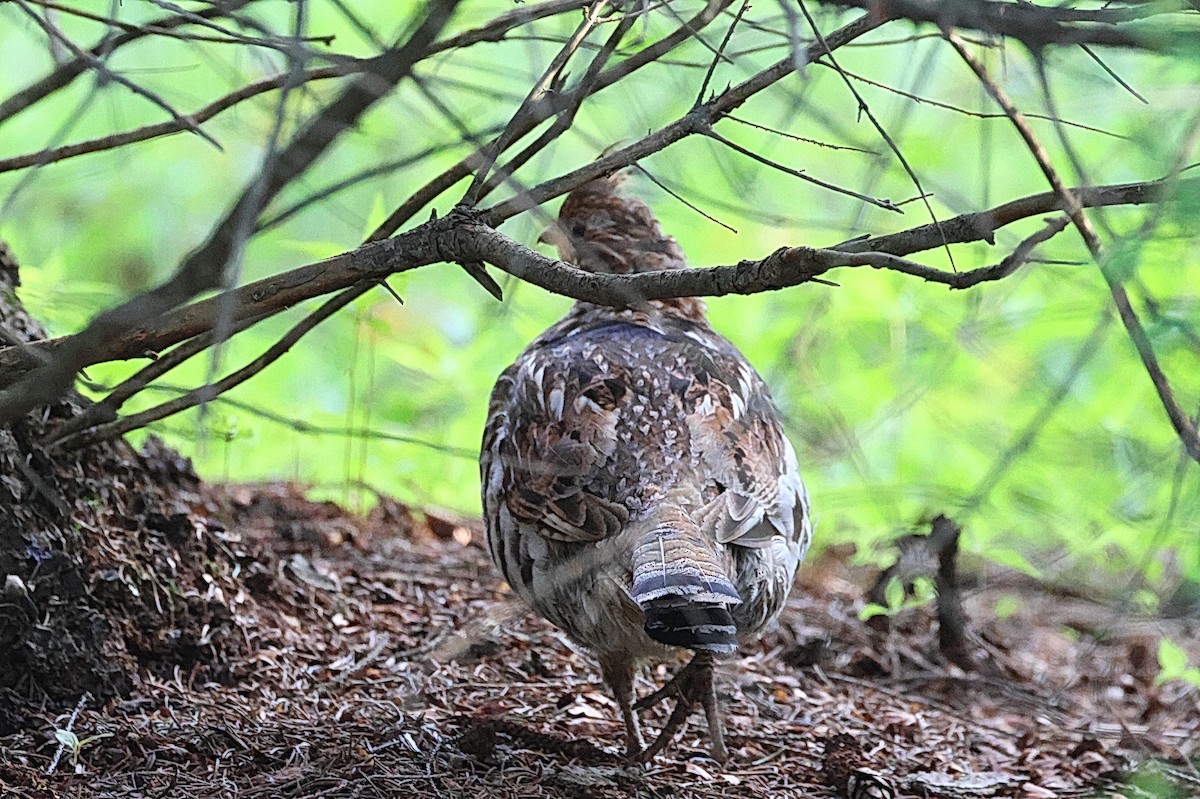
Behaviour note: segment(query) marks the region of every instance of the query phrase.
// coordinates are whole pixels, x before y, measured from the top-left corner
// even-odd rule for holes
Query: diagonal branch
[[[286,72],[248,84],[209,103],[191,114],[96,138],[0,159],[0,173],[19,170],[113,149],[188,130],[249,99],[280,88],[297,79]],[[551,0],[526,9],[522,8],[503,14],[484,25],[432,44],[422,58],[480,43],[499,41],[511,30],[532,21],[586,6],[587,0]],[[86,62],[76,70],[69,61],[46,78],[0,104],[0,123],[66,85],[85,70]],[[303,83],[370,72],[384,55],[375,58],[359,59],[340,59],[338,64],[307,70],[299,80]],[[113,41],[123,43],[127,40],[123,36]],[[99,51],[102,45],[98,45],[89,52]]]
[[[475,175],[461,202],[472,207],[478,203],[486,179],[499,154],[519,139],[523,119],[532,115],[532,108],[539,103],[544,103],[549,95],[560,90],[563,82],[565,66],[587,37],[599,24],[601,16],[607,8],[608,0],[597,0],[587,12],[576,30],[554,57],[513,114],[505,128],[493,142],[484,146],[475,171]]]
[[[739,153],[766,166],[792,176],[796,177],[825,189],[852,197],[870,205],[899,213],[903,213],[901,209],[892,201],[882,198],[873,198],[855,191],[811,176],[802,171],[791,168],[775,162],[728,139],[710,128],[706,128],[702,131],[706,136]]]
[[[40,166],[80,156],[119,148],[128,145],[181,132],[208,121],[224,111],[254,97],[280,88],[298,78],[287,73],[282,73],[244,86],[179,119],[172,119],[96,138],[0,159],[0,173]],[[371,60],[366,60],[307,70],[298,79],[302,83],[318,80],[340,77],[368,70]]]
[[[40,367],[17,383],[0,391],[0,425],[8,422],[40,405],[61,396],[71,384],[77,371],[91,362],[92,351],[105,349],[132,329],[145,325],[203,291],[219,288],[226,265],[235,246],[239,219],[254,219],[285,185],[306,171],[322,153],[391,87],[408,74],[412,66],[423,57],[450,17],[459,0],[432,0],[423,18],[404,42],[375,61],[372,70],[359,77],[301,130],[273,161],[271,172],[244,192],[203,245],[191,253],[169,281],[95,317],[83,331],[65,340],[52,362]]]
[[[137,413],[96,426],[90,429],[62,437],[57,443],[58,447],[65,450],[76,449],[116,437],[151,423],[212,400],[254,376],[281,357],[309,331],[373,287],[375,283],[369,282],[351,287],[335,295],[295,325],[278,341],[251,362],[217,381],[201,386],[171,400]]]
[[[690,39],[719,15],[733,0],[709,0],[705,7],[673,32],[598,75],[594,81],[562,96],[559,103],[546,104],[533,110],[516,133],[516,140],[532,131],[537,125],[565,109],[582,102],[579,98],[590,96],[616,83],[649,64],[658,63],[663,56]],[[391,235],[429,203],[445,191],[470,174],[482,152],[476,150],[414,192],[408,199],[394,210],[389,216],[370,236],[368,240],[377,241]]]
[[[945,37],[971,69],[991,96],[1013,123],[1083,239],[1108,288],[1123,324],[1152,382],[1170,422],[1191,458],[1200,462],[1200,432],[1179,403],[1141,322],[1118,275],[1114,271],[1110,262],[1102,253],[1099,239],[1084,211],[1080,198],[1064,185],[1050,161],[1049,157],[1028,122],[963,41],[952,31],[944,30]]]
[[[118,35],[107,34],[95,45],[86,51],[86,55],[73,58],[64,62],[42,78],[19,91],[0,103],[0,124],[20,112],[34,105],[56,91],[67,86],[91,67],[87,56],[100,57],[141,38],[177,28],[192,23],[191,15],[177,15],[152,21],[141,27],[126,31]],[[195,16],[212,19],[227,15],[247,5],[251,0],[227,0],[195,12]]]
[[[181,115],[167,101],[156,94],[108,67],[102,59],[83,50],[68,37],[44,19],[23,0],[12,0],[43,30],[50,39],[64,46],[78,58],[83,60],[88,68],[96,71],[104,81],[111,81],[125,87],[134,94],[146,99],[163,110],[184,129],[196,134],[217,148],[221,149],[219,142],[203,130],[193,121]]]
[[[570,94],[566,107],[558,111],[553,123],[520,151],[499,168],[483,187],[480,198],[485,197],[512,176],[517,170],[573,126],[577,114],[583,103],[593,92],[599,75],[625,35],[636,21],[636,15],[626,13],[618,22],[613,31],[590,62],[582,79]]]
[[[584,166],[534,187],[524,194],[493,207],[485,212],[484,221],[493,225],[565,193],[594,178],[614,173],[691,135],[705,133],[713,123],[739,107],[752,97],[793,73],[794,61],[790,55],[735,86],[728,88],[711,100],[692,109],[681,117],[631,144],[607,154]],[[809,46],[805,55],[809,59],[839,48],[879,26],[884,21],[863,15],[824,37],[822,41]]]

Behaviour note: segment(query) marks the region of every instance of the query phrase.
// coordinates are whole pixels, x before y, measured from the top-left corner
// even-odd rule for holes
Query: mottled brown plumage
[[[739,641],[759,635],[781,610],[811,535],[808,499],[766,385],[735,347],[708,326],[702,300],[639,301],[623,311],[582,302],[535,340],[499,378],[492,395],[481,455],[482,491],[491,557],[506,580],[527,603],[596,655],[625,719],[628,755],[647,759],[662,749],[698,701],[705,707],[714,757],[724,759],[725,751],[712,683],[713,655],[732,653]],[[589,271],[621,274],[687,267],[682,251],[640,200],[620,196],[618,179],[605,177],[578,188],[563,203],[558,222],[543,238],[558,247],[561,258]],[[680,699],[665,731],[644,749],[632,700],[633,671],[644,659],[666,657],[677,647],[698,653],[669,686],[639,703],[639,708],[674,692]]]

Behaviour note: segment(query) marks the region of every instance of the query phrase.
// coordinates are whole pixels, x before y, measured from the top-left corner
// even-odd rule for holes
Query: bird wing
[[[597,541],[617,534],[629,520],[629,511],[603,484],[593,487],[597,475],[609,471],[617,454],[617,422],[627,390],[623,375],[615,373],[593,347],[579,347],[561,343],[538,347],[537,341],[501,377],[494,389],[483,449],[484,479],[496,482],[495,490],[485,490],[485,503],[503,501],[514,520],[531,524],[539,533],[551,539],[577,543]]]
[[[808,498],[799,474],[795,453],[784,434],[778,413],[761,378],[731,343],[710,329],[692,332],[710,355],[711,370],[696,374],[684,394],[695,460],[705,479],[723,489],[696,513],[700,524],[717,542],[757,548],[769,545],[775,536],[781,536],[790,544],[808,535]]]

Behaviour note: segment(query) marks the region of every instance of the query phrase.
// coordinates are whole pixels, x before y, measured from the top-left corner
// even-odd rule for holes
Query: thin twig
[[[57,66],[48,74],[0,103],[0,123],[41,101],[51,94],[69,85],[79,76],[86,72],[90,63],[85,57],[73,58]],[[114,36],[110,32],[86,52],[94,57],[110,54],[119,48],[146,36],[152,35],[191,23],[191,14],[163,18],[152,21],[142,27]],[[211,19],[227,15],[248,4],[252,0],[227,0],[196,12],[196,16]]]
[[[565,100],[565,107],[558,111],[551,126],[498,169],[487,182],[479,196],[481,200],[487,196],[532,158],[568,130],[572,130],[576,116],[583,102],[591,95],[601,71],[616,50],[621,40],[636,21],[635,14],[626,14],[621,18],[611,34],[595,55],[578,85],[563,98],[549,97],[549,101],[561,106]]]
[[[698,106],[702,103],[709,84],[718,64],[722,60],[724,52],[730,41],[736,27],[749,7],[749,1],[745,0],[735,15],[717,51],[714,55],[703,79],[694,104]]]
[[[256,225],[255,232],[259,233],[277,227],[300,212],[345,190],[377,177],[385,176],[435,156],[445,154],[447,150],[446,144],[438,143],[422,149],[410,155],[367,168],[318,189],[262,220]],[[499,132],[500,126],[495,126],[482,132],[481,135],[490,136]]]
[[[827,57],[856,101],[860,112],[868,119],[895,156],[917,190],[917,194],[927,211],[935,226],[940,228],[940,224],[918,176],[884,126],[875,117],[869,106],[842,70],[828,44],[803,0],[796,0],[800,9],[821,46],[822,55]],[[944,248],[952,268],[954,264],[953,256],[946,241]]]
[[[964,116],[980,119],[1007,119],[1007,115],[1000,113],[988,113],[975,111],[903,90],[841,68],[841,73],[857,81],[880,89],[920,104],[951,111]],[[1129,140],[1127,136],[1077,122],[1052,117],[1046,114],[1028,113],[1027,118],[1048,121],[1122,140]],[[833,69],[831,65],[818,58],[814,63],[820,66]]]
[[[1088,56],[1092,58],[1103,71],[1119,85],[1134,97],[1143,103],[1149,105],[1149,100],[1126,81],[1110,67],[1097,55],[1093,49],[1086,44],[1080,44],[1079,46]]]
[[[873,198],[850,189],[833,184],[811,176],[801,171],[790,168],[770,160],[747,148],[740,146],[709,128],[702,131],[706,135],[731,149],[764,165],[806,181],[831,191],[852,197],[866,203],[886,210],[903,213],[902,209],[890,200],[879,198]]]
[[[190,129],[187,122],[173,119],[97,138],[0,159],[0,173],[53,163],[84,155],[111,150]],[[288,83],[290,73],[285,72],[247,85],[214,101],[185,117],[194,124],[202,124],[224,111],[258,95],[278,89]],[[371,60],[308,70],[303,77],[304,82],[340,77],[368,70]]]
[[[637,164],[632,167],[645,176],[657,186],[684,205],[710,221],[734,233],[739,233],[736,229],[704,211],[677,192],[668,187],[640,164]]]
[[[203,291],[218,288],[235,242],[233,220],[254,216],[287,185],[301,175],[391,87],[408,75],[416,62],[423,58],[450,18],[460,0],[431,0],[424,16],[404,42],[372,62],[372,69],[352,82],[300,130],[279,154],[278,165],[261,191],[244,191],[222,221],[215,225],[208,239],[188,256],[172,277],[158,286],[98,315],[57,353],[53,363],[43,366],[17,383],[0,390],[0,425],[12,420],[31,409],[61,396],[73,382],[75,373],[87,363],[93,350],[121,337],[131,329],[149,323]]]
[[[879,151],[845,145],[838,145],[801,136],[747,120],[728,113],[725,118],[750,127],[794,140],[803,142],[829,149],[850,151],[879,156]]]
[[[143,390],[152,382],[211,346],[214,339],[214,333],[209,331],[180,344],[164,354],[153,358],[147,365],[109,390],[104,399],[90,406],[82,413],[68,420],[51,434],[45,443],[49,446],[75,433],[97,424],[115,420],[120,409],[128,400]],[[238,320],[230,331],[231,336],[273,315],[273,313]]]
[[[205,35],[177,31],[173,26],[163,26],[152,23],[142,26],[124,22],[115,18],[93,13],[50,0],[25,0],[31,4],[81,18],[103,23],[108,27],[128,33],[136,32],[171,39],[262,47],[287,52],[288,44],[274,36],[258,38],[244,35],[223,27],[212,26],[218,35]],[[173,19],[179,19],[181,23],[196,24],[198,20],[210,19],[196,13],[186,12]],[[335,37],[331,35],[305,37],[302,42],[331,44]]]
[[[229,298],[228,290],[241,282],[244,255],[246,243],[254,234],[255,224],[266,203],[266,196],[272,184],[280,185],[275,173],[281,169],[294,169],[293,163],[280,163],[280,141],[287,116],[288,101],[292,91],[302,85],[306,51],[300,43],[307,21],[307,4],[302,0],[298,0],[295,5],[293,41],[296,49],[287,52],[289,62],[288,79],[281,88],[260,168],[243,195],[246,201],[235,204],[236,214],[228,218],[224,227],[229,229],[227,251],[222,272],[222,296]],[[219,370],[225,342],[234,332],[233,308],[228,300],[218,305],[218,313],[214,329],[208,373],[204,381],[211,384]],[[205,422],[205,408],[202,402],[200,424]],[[295,154],[295,146],[289,150]]]
[[[107,67],[101,59],[83,50],[68,37],[34,11],[25,0],[12,0],[43,30],[50,39],[58,42],[71,51],[75,57],[83,60],[105,80],[110,80],[123,86],[136,95],[141,96],[168,113],[175,122],[180,125],[180,129],[192,132],[207,141],[219,150],[223,149],[218,141],[200,128],[196,122],[182,115],[160,96]]]
[[[616,83],[649,64],[657,63],[662,56],[690,39],[694,32],[708,25],[733,0],[709,0],[706,6],[683,26],[598,75],[595,81],[583,95],[590,96]],[[430,202],[471,173],[481,152],[476,150],[420,188],[392,212],[389,216],[367,239],[374,242],[390,236]],[[547,104],[534,109],[522,125],[520,135],[524,135],[557,111],[557,107]],[[576,99],[572,96],[563,98],[564,108]]]
[[[944,29],[946,38],[976,75],[993,99],[1004,111],[1017,129],[1044,175],[1058,196],[1097,265],[1114,301],[1123,324],[1152,382],[1172,426],[1191,457],[1200,463],[1200,433],[1180,405],[1158,360],[1148,336],[1133,308],[1125,288],[1102,253],[1099,239],[1088,218],[1078,197],[1066,187],[1051,163],[1048,155],[1025,118],[966,45],[952,30]]]
[[[608,153],[591,163],[530,188],[529,195],[504,202],[484,212],[484,221],[495,225],[534,206],[565,193],[594,178],[613,173],[692,135],[702,133],[725,114],[738,108],[749,99],[792,73],[791,57],[779,61],[718,95],[712,100],[692,109],[677,119],[631,144]],[[809,46],[810,55],[838,48],[876,28],[883,22],[864,15],[831,33],[823,39],[824,44]]]
[[[1016,3],[999,0],[977,0],[949,3],[932,0],[890,0],[878,7],[879,0],[821,0],[827,4],[871,10],[876,7],[891,17],[934,24],[946,28],[964,28],[1017,39],[1035,52],[1052,45],[1089,44],[1148,50],[1167,49],[1171,44],[1162,37],[1152,37],[1116,28],[1117,24],[1175,11],[1173,4],[1144,3],[1140,8],[1128,6],[1086,9],[1020,2]]]
[[[607,6],[609,0],[596,0],[569,40],[558,52],[513,114],[504,130],[491,144],[485,146],[477,162],[474,178],[459,204],[474,206],[479,202],[480,194],[488,174],[499,154],[518,138],[523,119],[530,115],[530,110],[532,106],[545,100],[547,94],[560,89],[564,69],[583,41],[598,24],[600,18]]]
[[[80,698],[70,716],[66,725],[62,729],[67,732],[73,734],[73,728],[78,718],[85,706],[91,699],[91,693],[85,692]],[[52,760],[47,769],[47,775],[53,774],[67,746],[66,742],[60,741]]]
[[[283,337],[254,360],[220,380],[202,386],[174,399],[141,412],[64,437],[57,443],[60,449],[69,451],[110,439],[187,409],[210,401],[260,372],[284,354],[304,335],[330,316],[374,287],[374,283],[364,283],[345,290],[330,299],[290,329]]]

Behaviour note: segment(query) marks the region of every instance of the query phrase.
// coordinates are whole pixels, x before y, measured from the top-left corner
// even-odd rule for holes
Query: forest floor
[[[627,768],[618,755],[622,734],[619,717],[593,663],[546,623],[526,612],[493,575],[478,522],[417,513],[385,499],[366,517],[308,499],[293,485],[209,487],[204,506],[223,524],[225,540],[254,553],[254,566],[243,570],[236,622],[249,654],[233,662],[136,675],[130,696],[85,704],[78,713],[33,712],[18,733],[0,737],[0,796],[190,797],[845,797],[851,774],[861,796],[1168,797],[1200,794],[1200,693],[1180,680],[1157,685],[1157,639],[1165,634],[1189,647],[1198,640],[1196,619],[1154,620],[1039,588],[1014,574],[972,575],[963,594],[976,655],[987,668],[967,673],[942,659],[931,603],[870,626],[857,618],[873,571],[835,550],[808,564],[777,630],[719,667],[718,681],[732,759],[722,767],[708,759],[703,722],[695,715],[681,738],[649,767]],[[650,670],[637,687],[644,694],[679,665],[671,662]],[[81,744],[74,756],[54,736],[69,729]],[[644,715],[651,732],[666,719],[661,706]]]

